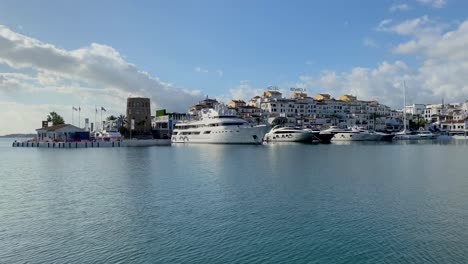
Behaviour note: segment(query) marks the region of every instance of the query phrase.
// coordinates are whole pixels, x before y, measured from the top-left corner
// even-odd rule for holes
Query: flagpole
[[[101,127],[102,125],[101,130],[103,130],[103,126],[102,113],[102,105],[101,107],[101,125],[100,123]]]
[[[80,115],[81,111],[81,107],[79,105],[79,128],[81,128],[81,120]]]
[[[74,125],[74,108],[72,105],[72,125]]]
[[[96,118],[97,114],[97,108],[95,105],[95,115],[94,124],[95,122],[94,127],[95,125],[94,130],[95,131],[97,131],[97,116]]]

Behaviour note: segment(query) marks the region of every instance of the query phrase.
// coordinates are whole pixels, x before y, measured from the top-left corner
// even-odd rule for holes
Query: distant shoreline
[[[28,134],[16,133],[18,134],[13,134],[1,135],[0,138],[25,138],[34,137],[37,135],[35,134]]]

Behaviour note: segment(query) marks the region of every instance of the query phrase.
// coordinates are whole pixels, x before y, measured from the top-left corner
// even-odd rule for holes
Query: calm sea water
[[[1,139],[0,147],[0,262],[5,263],[468,263],[468,144],[443,144],[432,142],[421,144],[375,144],[323,145],[275,144],[263,146],[217,145],[200,145],[165,147],[106,149],[42,149],[10,148],[11,139]]]

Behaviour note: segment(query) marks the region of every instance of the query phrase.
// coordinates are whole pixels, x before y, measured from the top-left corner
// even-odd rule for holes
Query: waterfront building
[[[330,100],[332,99],[331,95],[327,94],[318,94],[314,96],[314,99],[317,100]]]
[[[245,101],[241,100],[232,100],[228,103],[228,107],[233,108],[237,108],[246,106],[246,105]]]
[[[133,97],[127,99],[127,104],[126,119],[127,117],[126,127],[129,131],[131,129],[132,119],[134,123],[134,128],[131,133],[134,135],[143,135],[151,133],[151,113],[150,98]]]
[[[186,113],[177,113],[175,112],[171,113],[167,113],[165,109],[156,111],[156,115],[152,121],[152,130],[154,138],[165,139],[170,139],[173,131],[175,127],[176,123],[188,120],[190,116]]]
[[[468,119],[463,119],[465,120],[455,120],[445,121],[440,123],[440,129],[444,131],[450,132],[455,131],[464,131],[468,130]]]
[[[198,104],[194,105],[189,108],[189,114],[193,116],[198,116],[200,112],[200,110],[205,109],[212,109],[216,106],[220,104],[219,103],[216,99],[212,99],[207,96],[206,97],[206,98],[200,101],[199,102]]]
[[[43,127],[36,130],[37,134],[37,141],[59,141],[64,142],[72,140],[84,139],[89,138],[89,133],[82,129],[77,127],[70,124],[59,124],[61,125],[47,126]]]
[[[376,101],[366,101],[358,100],[356,96],[350,95],[342,95],[338,100],[333,98],[330,94],[318,94],[313,97],[309,97],[305,92],[295,92],[291,94],[290,98],[284,98],[280,92],[276,91],[265,91],[262,97],[258,96],[253,97],[248,103],[248,105],[258,107],[261,111],[262,115],[266,117],[270,122],[276,118],[283,117],[287,119],[286,124],[313,127],[318,127],[336,125],[343,126],[362,126],[368,128],[385,130],[386,126],[386,117],[390,116],[391,112],[390,107],[381,104]]]
[[[426,109],[426,105],[424,104],[411,104],[413,105],[409,105],[405,106],[405,113],[415,115],[419,115],[424,116],[425,114]]]

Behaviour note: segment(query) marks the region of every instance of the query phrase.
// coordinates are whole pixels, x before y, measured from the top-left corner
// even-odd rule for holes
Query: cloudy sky
[[[337,96],[348,92],[362,99],[376,99],[393,107],[402,107],[402,80],[407,82],[409,103],[464,102],[468,97],[468,1],[454,0],[316,1],[204,1],[42,1],[2,0],[0,4],[0,118],[4,125],[0,127],[0,135],[17,132],[33,132],[50,111],[57,111],[71,124],[72,106],[82,107],[81,117],[88,117],[94,121],[94,108],[102,106],[108,109],[107,115],[125,113],[125,101],[128,96],[146,96],[152,99],[153,109],[166,108],[171,111],[186,111],[187,107],[206,95],[224,100],[233,99],[248,99],[271,85],[276,85],[286,92],[291,87],[306,88],[309,94],[324,92]]]

